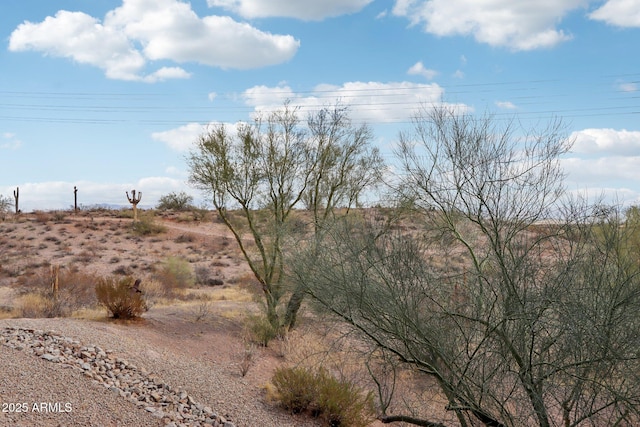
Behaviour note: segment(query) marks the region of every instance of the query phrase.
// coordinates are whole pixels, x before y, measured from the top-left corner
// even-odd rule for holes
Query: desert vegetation
[[[10,214],[10,199],[0,199],[5,222],[0,223],[0,285],[11,292],[11,304],[2,303],[2,317],[79,316],[102,306],[100,318],[138,318],[164,307],[187,307],[192,326],[214,321],[242,339],[234,366],[241,378],[249,378],[263,356],[277,361],[264,384],[264,399],[299,417],[316,417],[328,426],[358,426],[400,423],[432,427],[517,426],[628,426],[640,424],[640,209],[609,206],[570,195],[564,190],[560,158],[571,146],[560,119],[531,130],[488,116],[476,116],[445,108],[423,110],[415,117],[412,128],[399,136],[394,175],[371,144],[371,130],[350,120],[348,108],[338,105],[303,116],[287,102],[281,110],[231,130],[222,124],[201,135],[188,159],[191,183],[208,195],[214,211],[196,208],[187,192],[163,195],[156,209],[138,212],[133,193],[134,211],[84,210],[73,216],[63,211]]]

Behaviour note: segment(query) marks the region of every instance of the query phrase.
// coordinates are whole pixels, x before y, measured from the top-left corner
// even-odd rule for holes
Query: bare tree
[[[511,122],[500,128],[491,117],[477,118],[438,108],[415,118],[415,133],[401,135],[398,153],[405,177],[397,193],[413,201],[414,217],[422,218],[423,230],[416,235],[375,229],[372,224],[340,221],[317,248],[297,256],[293,270],[319,307],[354,327],[368,343],[392,354],[435,380],[461,426],[524,426],[636,425],[640,420],[639,348],[640,276],[635,256],[627,248],[629,227],[622,228],[614,210],[600,218],[575,205],[562,205],[562,175],[558,157],[570,147],[557,120],[542,131],[517,136]],[[418,425],[443,426],[441,421],[401,415],[380,415],[383,422],[405,421]],[[444,267],[434,259],[453,248],[461,259],[456,268]]]
[[[2,221],[4,221],[12,205],[12,203],[9,197],[5,197],[4,195],[0,195],[0,217]]]
[[[304,294],[295,289],[284,322],[276,308],[283,296],[291,290],[285,279],[284,252],[291,242],[291,220],[294,209],[305,203],[313,213],[316,230],[327,216],[339,206],[350,207],[381,171],[382,162],[377,150],[370,148],[371,133],[366,125],[356,127],[352,125],[346,108],[323,109],[309,116],[307,127],[300,121],[298,110],[287,102],[282,109],[273,112],[265,119],[257,118],[253,124],[239,123],[235,133],[230,133],[224,125],[216,126],[200,137],[188,160],[191,170],[190,183],[210,194],[214,206],[225,224],[232,232],[253,273],[262,286],[265,298],[268,319],[273,327],[292,326]],[[251,244],[243,239],[246,232],[251,236]],[[238,207],[236,213],[230,209]]]

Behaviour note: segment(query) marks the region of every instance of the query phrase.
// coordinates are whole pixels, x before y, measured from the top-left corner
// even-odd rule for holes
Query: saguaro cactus
[[[132,193],[131,197],[130,197],[128,192],[126,192],[127,197],[128,201],[132,204],[134,215],[134,221],[138,220],[137,219],[137,205],[140,201],[141,200],[142,192],[138,192],[136,197],[136,191],[134,188],[131,193]]]
[[[16,190],[13,191],[13,193],[15,200],[15,213],[18,214],[19,212],[19,187],[17,187]]]
[[[74,211],[77,215],[78,210],[77,199],[77,193],[78,191],[76,186],[74,186]]]

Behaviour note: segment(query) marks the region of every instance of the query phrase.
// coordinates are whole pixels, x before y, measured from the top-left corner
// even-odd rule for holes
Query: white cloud
[[[209,101],[213,101],[217,96],[217,93],[213,92],[212,92],[208,94],[208,99]]]
[[[610,25],[621,27],[640,27],[640,2],[633,0],[608,0],[606,3],[596,10],[589,14],[590,19],[603,21]]]
[[[461,70],[456,70],[453,74],[452,76],[455,78],[459,79],[463,79],[465,75],[463,71]]]
[[[406,72],[410,75],[420,75],[428,80],[432,80],[438,73],[437,71],[430,69],[425,68],[422,62],[420,61],[415,64],[409,68],[410,69]]]
[[[509,101],[496,101],[495,104],[498,107],[502,109],[509,109],[507,110],[517,109],[517,106],[511,102]]]
[[[590,154],[597,153],[603,153],[628,156],[640,156],[640,131],[635,131],[608,129],[586,129],[574,132],[569,137],[575,140],[572,151],[576,153]],[[640,172],[640,163],[637,168]]]
[[[635,83],[620,83],[618,86],[619,89],[624,92],[634,92],[638,90],[638,85]]]
[[[5,132],[0,139],[0,149],[17,150],[22,146],[22,141],[18,139],[14,133],[9,132]]]
[[[291,100],[292,104],[300,107],[305,111],[318,109],[333,104],[338,101],[345,105],[350,107],[351,116],[354,120],[365,121],[371,123],[387,123],[410,120],[414,113],[423,106],[433,104],[440,104],[445,90],[437,84],[419,84],[406,82],[347,82],[339,86],[335,85],[323,84],[316,86],[312,93],[304,96],[297,94],[288,86],[269,87],[259,86],[246,90],[243,94],[246,104],[254,107],[256,111],[267,111],[281,108],[284,100]]]
[[[321,20],[331,17],[358,12],[374,0],[298,0],[294,1],[286,0],[274,0],[270,1],[258,0],[206,0],[210,7],[220,7],[234,12],[248,19],[268,17],[287,17],[310,21]]]
[[[50,16],[40,23],[23,22],[12,32],[9,42],[9,50],[14,52],[31,50],[40,51],[48,55],[73,59],[78,63],[96,66],[105,70],[107,77],[115,79],[130,80],[139,80],[138,72],[145,66],[145,59],[135,48],[130,40],[115,28],[105,27],[96,19],[82,12],[59,11],[54,17]]]
[[[561,163],[564,169],[568,174],[568,181],[579,183],[588,187],[599,186],[605,181],[636,182],[640,181],[640,156],[619,156],[614,156],[595,158],[585,158],[573,157],[562,159]]]
[[[522,0],[518,1],[506,0],[396,0],[393,10],[394,15],[408,18],[412,25],[422,25],[425,31],[439,36],[472,35],[479,42],[495,46],[507,47],[516,50],[528,50],[549,47],[570,39],[571,35],[556,28],[557,24],[567,13],[589,4],[589,0]]]
[[[51,56],[67,58],[103,69],[108,78],[124,80],[154,82],[171,78],[188,78],[190,73],[178,67],[164,67],[145,74],[150,61],[166,60],[180,63],[195,62],[215,67],[245,69],[266,66],[285,62],[295,54],[300,43],[289,35],[274,35],[224,16],[214,16],[198,17],[188,4],[177,0],[123,0],[123,5],[109,12],[103,21],[81,12],[60,11],[39,23],[25,22],[17,27],[10,36],[9,51],[38,51]]]
[[[190,123],[180,127],[166,131],[152,133],[151,137],[155,140],[163,142],[170,148],[177,151],[185,151],[189,150],[200,135],[206,130],[206,126],[198,123]]]
[[[187,79],[191,77],[191,74],[187,72],[183,69],[179,67],[164,67],[147,76],[145,76],[143,80],[146,82],[153,83],[170,79]]]
[[[590,202],[591,203],[603,203],[616,206],[630,206],[640,204],[640,192],[624,187],[617,188],[613,187],[596,186],[592,186],[588,188],[577,184],[566,191],[571,195]]]
[[[604,197],[606,203],[637,203],[640,199],[640,193],[636,190],[628,190],[630,184],[640,181],[640,131],[635,131],[608,129],[597,129],[593,128],[573,132],[569,138],[575,140],[569,156],[561,159],[562,166],[567,175],[567,188],[588,193],[592,197]]]

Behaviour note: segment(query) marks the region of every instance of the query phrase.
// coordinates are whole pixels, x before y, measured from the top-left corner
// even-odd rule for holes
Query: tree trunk
[[[296,327],[297,315],[303,301],[305,292],[303,285],[297,285],[291,297],[288,302],[285,315],[284,321],[284,325],[289,331]]]

